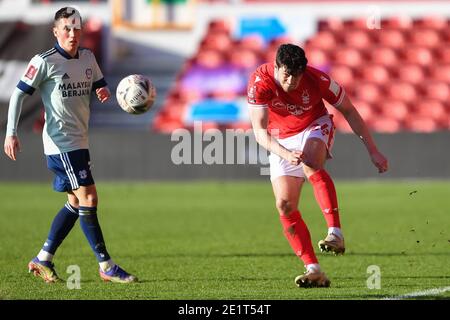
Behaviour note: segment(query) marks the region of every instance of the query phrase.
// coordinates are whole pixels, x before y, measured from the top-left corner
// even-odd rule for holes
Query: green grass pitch
[[[54,260],[59,276],[66,280],[72,275],[66,272],[68,265],[78,265],[81,272],[80,289],[68,289],[66,282],[49,285],[27,273],[27,263],[39,250],[46,237],[52,219],[65,202],[66,197],[51,190],[50,184],[0,183],[0,256],[0,299],[264,299],[379,299],[450,286],[450,181],[415,181],[354,182],[336,181],[347,250],[346,255],[337,257],[320,253],[316,245],[326,232],[325,222],[314,199],[310,185],[306,184],[302,193],[300,208],[309,227],[320,263],[332,282],[330,288],[302,289],[295,287],[293,278],[303,272],[302,262],[293,254],[284,236],[277,215],[269,182],[117,183],[99,183],[99,217],[109,252],[117,263],[140,278],[140,283],[128,285],[103,283],[98,276],[98,266],[78,223],[60,248]],[[380,289],[368,289],[368,266],[379,266],[381,274]],[[450,290],[436,295],[423,295],[419,299],[450,299]]]

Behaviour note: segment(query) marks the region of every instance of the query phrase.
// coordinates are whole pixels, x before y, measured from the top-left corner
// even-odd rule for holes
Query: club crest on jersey
[[[32,65],[30,65],[27,70],[25,76],[27,78],[31,80],[33,80],[34,77],[37,71],[37,68]]]
[[[302,95],[302,103],[305,104],[309,104],[310,102],[310,98],[309,94],[307,90],[303,90]]]
[[[91,79],[92,75],[92,69],[88,68],[85,72],[86,76],[87,79]]]

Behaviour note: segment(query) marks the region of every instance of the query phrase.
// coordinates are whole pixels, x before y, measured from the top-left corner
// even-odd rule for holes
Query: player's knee
[[[78,199],[74,198],[76,199],[71,199],[68,201],[70,205],[74,208],[79,208],[79,203]]]
[[[294,224],[290,226],[285,228],[284,231],[286,234],[293,235],[295,234],[295,224]]]
[[[323,165],[321,162],[317,161],[305,161],[303,167],[303,169],[305,174],[308,178],[316,172],[322,169],[323,169]]]
[[[83,202],[84,202],[85,206],[92,207],[97,207],[98,203],[98,197],[95,195],[87,195]]]
[[[284,215],[288,215],[291,213],[292,209],[291,202],[285,199],[277,199],[276,202],[276,207],[280,214]]]

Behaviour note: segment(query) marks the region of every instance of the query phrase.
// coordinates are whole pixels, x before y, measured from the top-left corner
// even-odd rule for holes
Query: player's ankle
[[[310,271],[313,272],[320,272],[321,270],[320,265],[317,263],[311,263],[313,264],[309,264],[305,266],[308,273]]]
[[[340,228],[336,227],[329,227],[328,230],[328,235],[333,234],[341,239],[345,239],[344,238],[343,234]]]

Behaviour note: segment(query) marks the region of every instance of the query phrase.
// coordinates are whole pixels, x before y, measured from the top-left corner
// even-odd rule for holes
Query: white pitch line
[[[437,288],[435,288],[427,290],[415,292],[403,295],[386,298],[383,300],[400,300],[409,298],[413,298],[423,296],[438,295],[447,291],[450,291],[450,285],[449,287]]]

